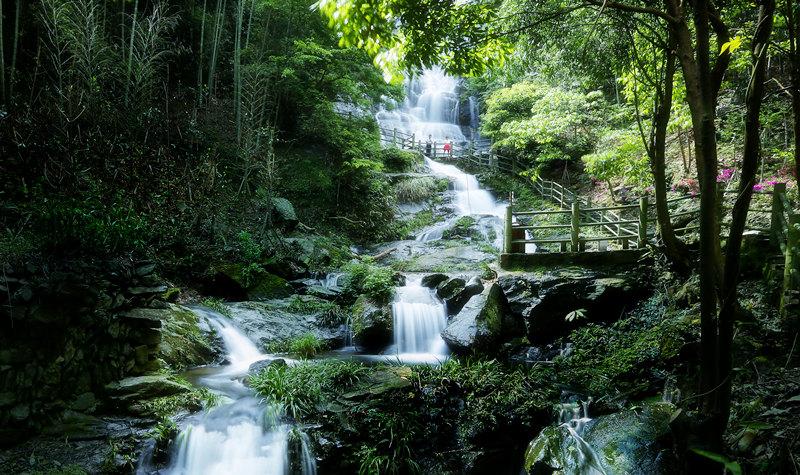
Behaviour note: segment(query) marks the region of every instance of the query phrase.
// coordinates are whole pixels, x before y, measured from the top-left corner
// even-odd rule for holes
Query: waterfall
[[[424,70],[421,75],[412,78],[406,82],[406,98],[404,102],[393,110],[381,110],[376,115],[376,119],[380,126],[388,130],[396,129],[407,134],[414,134],[417,140],[425,141],[430,136],[431,140],[440,144],[446,140],[450,140],[457,144],[466,142],[466,138],[458,124],[459,108],[458,88],[460,80],[447,75],[439,67]]]
[[[445,306],[435,296],[430,289],[421,286],[419,280],[408,282],[406,286],[398,288],[396,296],[392,306],[395,348],[399,355],[417,355],[421,357],[428,356],[434,358],[447,356],[447,348],[440,334],[446,326],[447,322]]]
[[[226,403],[207,412],[193,416],[175,440],[175,452],[168,467],[159,473],[174,475],[288,475],[292,469],[290,443],[293,437],[298,438],[301,450],[293,452],[303,475],[316,475],[316,463],[306,435],[291,425],[284,422],[283,408],[272,405],[266,405],[241,383],[251,364],[267,358],[250,339],[221,315],[208,309],[196,308],[195,312],[210,323],[217,330],[225,345],[228,364],[218,367],[198,369],[198,383],[225,397]],[[151,473],[150,468],[141,466],[137,473]]]
[[[583,438],[586,426],[591,420],[588,414],[588,407],[591,400],[581,405],[575,404],[566,404],[562,405],[559,418],[561,423],[561,427],[565,428],[567,432],[572,440],[576,450],[572,453],[575,458],[576,466],[578,475],[607,475],[600,460],[599,456],[591,446]]]

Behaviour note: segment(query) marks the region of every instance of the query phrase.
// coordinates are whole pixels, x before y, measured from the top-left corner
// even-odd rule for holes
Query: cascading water
[[[563,405],[560,411],[560,417],[561,427],[566,429],[576,449],[571,453],[574,457],[576,475],[607,475],[600,460],[599,456],[590,445],[583,438],[586,426],[591,420],[588,414],[588,408],[590,401],[581,405],[575,404],[567,404]]]
[[[218,313],[206,309],[196,308],[195,312],[210,323],[217,330],[225,345],[229,364],[213,368],[198,368],[197,373],[197,383],[223,396],[226,403],[204,414],[196,415],[179,435],[176,441],[176,451],[168,467],[159,473],[175,475],[228,475],[287,475],[291,468],[290,453],[296,453],[301,473],[305,475],[315,475],[316,465],[306,436],[290,425],[282,422],[282,409],[276,406],[264,405],[241,381],[252,363],[270,358],[260,352],[253,342]],[[143,463],[138,470],[139,474],[153,473]]]
[[[396,129],[409,134],[414,133],[417,140],[426,141],[430,137],[433,142],[442,143],[446,140],[452,141],[456,144],[465,143],[466,139],[458,122],[459,116],[458,79],[448,76],[439,68],[425,70],[420,76],[411,79],[407,85],[407,97],[404,103],[395,110],[377,112],[376,119],[384,130]],[[446,177],[452,183],[455,194],[454,199],[457,216],[451,220],[433,225],[424,230],[418,235],[417,240],[430,241],[441,239],[445,230],[452,226],[457,218],[463,216],[475,216],[483,234],[499,248],[502,244],[503,219],[505,207],[499,204],[490,192],[482,188],[476,177],[466,173],[453,165],[443,164],[426,158],[427,167],[435,174]],[[470,127],[477,127],[477,103],[472,97],[470,101]]]
[[[448,353],[447,347],[440,335],[447,323],[446,310],[444,304],[437,299],[430,289],[421,286],[419,280],[408,281],[406,286],[398,288],[395,299],[392,305],[394,336],[394,347],[399,358],[405,361],[440,361],[446,357]]]
[[[376,114],[376,121],[386,130],[396,129],[407,134],[414,134],[417,140],[426,141],[430,136],[432,141],[443,144],[445,140],[451,140],[456,143],[464,143],[466,139],[458,123],[459,111],[459,99],[458,94],[459,80],[447,75],[439,68],[425,69],[422,74],[411,78],[406,85],[406,100],[393,110],[382,110]]]

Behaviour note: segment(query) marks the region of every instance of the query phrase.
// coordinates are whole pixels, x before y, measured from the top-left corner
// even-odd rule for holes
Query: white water
[[[583,438],[586,426],[591,420],[588,413],[588,406],[591,400],[583,405],[573,404],[569,404],[563,405],[560,414],[561,427],[566,429],[574,445],[575,450],[571,452],[575,462],[575,471],[576,475],[607,475],[600,460],[599,456],[590,445]]]
[[[447,347],[440,334],[447,325],[446,310],[444,304],[437,299],[432,290],[421,286],[419,280],[409,280],[406,286],[397,288],[395,300],[392,305],[394,336],[394,348],[397,358],[406,362],[414,362],[443,361],[449,353]]]
[[[175,475],[285,475],[291,470],[290,457],[291,447],[295,445],[302,475],[312,475],[316,474],[316,465],[306,436],[282,421],[282,408],[262,404],[241,381],[251,364],[270,357],[261,353],[250,339],[218,313],[203,309],[195,309],[196,313],[214,326],[223,340],[229,364],[214,368],[200,368],[197,382],[223,396],[226,403],[204,414],[197,415],[176,439],[176,451],[168,468],[160,473]]]
[[[407,85],[407,99],[395,110],[376,113],[376,119],[381,127],[388,130],[395,129],[407,133],[413,133],[418,140],[426,141],[430,138],[433,142],[442,143],[446,140],[452,141],[456,144],[463,143],[466,139],[458,122],[459,114],[458,79],[448,76],[439,68],[425,70],[420,76],[411,79]],[[416,238],[420,241],[432,241],[441,239],[444,232],[453,225],[459,216],[473,216],[478,220],[482,233],[498,248],[502,246],[502,236],[505,205],[499,203],[489,191],[483,189],[475,176],[464,172],[455,166],[441,163],[426,158],[426,164],[433,173],[447,178],[453,184],[456,217],[447,221],[435,224],[423,230]],[[477,127],[477,103],[472,97],[469,103],[471,128]]]
[[[416,140],[425,142],[430,136],[432,141],[441,144],[447,139],[457,144],[467,141],[458,123],[459,109],[459,99],[458,94],[459,80],[447,75],[439,68],[425,69],[421,75],[411,78],[406,85],[406,100],[394,110],[382,110],[376,114],[376,119],[381,126],[388,130],[396,129],[401,132],[415,135]]]

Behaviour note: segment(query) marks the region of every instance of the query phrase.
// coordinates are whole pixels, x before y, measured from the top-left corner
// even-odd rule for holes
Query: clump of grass
[[[290,354],[304,358],[311,358],[326,348],[325,343],[314,334],[309,332],[297,337],[273,342],[267,345],[267,352],[272,353]]]
[[[398,201],[410,203],[416,203],[425,202],[441,191],[441,186],[438,180],[432,177],[415,177],[400,181],[395,186],[395,190]]]
[[[288,367],[284,366],[269,366],[257,374],[250,376],[250,386],[269,403],[282,405],[291,417],[298,418],[316,411],[316,406],[325,403],[330,396],[356,383],[367,370],[362,364],[354,362],[328,361],[317,364],[307,364]]]
[[[210,297],[208,297],[202,300],[201,305],[202,305],[222,315],[231,318],[231,313],[230,311],[221,299]]]

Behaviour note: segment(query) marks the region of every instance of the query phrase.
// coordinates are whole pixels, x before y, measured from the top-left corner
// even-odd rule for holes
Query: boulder
[[[567,335],[572,329],[587,322],[604,322],[613,321],[621,317],[625,311],[634,307],[640,298],[644,296],[648,287],[644,274],[635,271],[625,272],[602,272],[590,270],[562,269],[554,272],[545,274],[511,274],[499,277],[498,282],[507,295],[511,312],[525,320],[528,340],[535,344],[547,344],[562,336]],[[566,319],[567,315],[575,311],[580,311],[580,318]]]
[[[437,288],[439,284],[445,281],[449,278],[446,274],[438,273],[431,274],[424,276],[421,280],[421,286],[429,288]]]
[[[469,300],[474,296],[481,293],[484,289],[484,286],[481,280],[478,276],[474,276],[457,292],[450,297],[444,299],[446,306],[449,315],[454,315],[460,312]]]
[[[234,303],[227,305],[231,320],[254,341],[263,349],[267,349],[271,344],[281,342],[312,333],[327,347],[334,347],[342,343],[347,336],[340,325],[330,326],[328,314],[330,304],[310,296],[295,296],[291,298],[276,299],[260,302],[250,301]],[[298,305],[298,299],[304,300],[302,305]]]
[[[271,216],[272,222],[287,231],[292,231],[298,226],[299,221],[294,208],[291,202],[284,198],[276,197],[271,199],[272,206],[271,211]]]
[[[669,441],[670,430],[669,423],[677,408],[668,403],[655,403],[639,408],[599,417],[588,421],[583,427],[572,428],[579,437],[571,433],[565,425],[548,426],[530,443],[525,456],[525,468],[530,475],[560,473],[597,473],[643,475],[677,473],[677,465]]]
[[[380,350],[391,343],[393,335],[393,320],[391,307],[388,305],[381,305],[363,295],[358,298],[353,307],[351,329],[353,336],[353,340],[357,345],[369,350]]]
[[[192,392],[192,388],[189,386],[170,379],[168,375],[158,374],[125,378],[119,381],[111,383],[106,386],[106,391],[111,399],[120,405],[151,399]]]
[[[512,337],[520,335],[523,330],[520,322],[512,317],[507,309],[507,302],[501,288],[497,284],[493,284],[479,294],[472,296],[463,308],[451,321],[442,333],[443,338],[453,352],[463,354],[473,352],[487,352],[497,349],[501,343]]]

